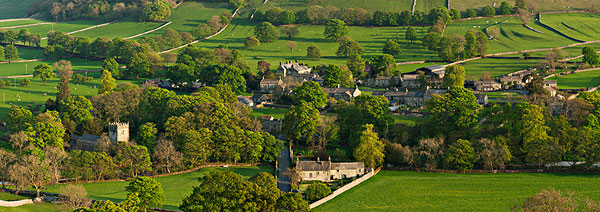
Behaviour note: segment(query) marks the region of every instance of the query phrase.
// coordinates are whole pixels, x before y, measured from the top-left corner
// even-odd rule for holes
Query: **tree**
[[[115,158],[121,167],[125,172],[129,172],[129,176],[133,177],[137,177],[141,173],[147,171],[151,171],[151,162],[149,154],[145,146],[134,145],[124,144],[119,144],[124,147],[118,151]]]
[[[466,10],[467,18],[472,18],[477,16],[477,12],[473,9],[470,8]]]
[[[257,38],[253,36],[248,36],[245,42],[245,48],[253,50],[257,47],[260,46],[260,42]]]
[[[58,112],[54,111],[47,111],[44,113],[38,114],[32,123],[28,123],[26,129],[24,130],[28,137],[30,142],[33,146],[38,148],[43,149],[47,147],[56,147],[62,150],[64,138],[65,129],[59,116]]]
[[[443,32],[446,26],[450,23],[452,18],[451,17],[449,13],[449,10],[445,7],[440,7],[438,8],[432,9],[428,15],[430,17],[428,17],[431,22],[435,24],[437,22],[441,23],[442,27],[442,32]]]
[[[353,76],[357,77],[362,76],[363,72],[365,69],[365,60],[363,60],[359,54],[352,54],[346,64],[348,68],[351,72]]]
[[[111,72],[107,71],[108,70],[103,70],[101,77],[101,83],[98,89],[98,94],[105,94],[109,93],[116,88],[116,81],[112,76]]]
[[[361,47],[359,43],[355,41],[348,37],[344,37],[340,39],[339,40],[339,46],[337,52],[336,50],[336,55],[341,56],[348,57],[354,54],[358,54],[360,55],[364,54],[365,51],[363,47]]]
[[[12,106],[8,114],[7,118],[7,122],[6,124],[8,128],[9,128],[11,132],[18,132],[27,128],[27,124],[28,124],[33,120],[33,116],[31,111],[22,107]]]
[[[373,131],[373,124],[367,124],[363,126],[364,130],[362,132],[360,138],[360,142],[359,146],[355,149],[354,153],[354,157],[358,160],[364,162],[367,167],[375,168],[383,162],[384,156],[384,149],[385,147],[383,143],[379,138],[377,133]]]
[[[292,37],[293,37],[299,34],[299,31],[298,26],[292,25],[283,25],[285,26],[281,26],[281,34],[288,36],[288,40],[289,38],[291,41]]]
[[[410,41],[411,43],[411,44],[416,40],[418,39],[416,31],[413,27],[409,26],[406,30],[405,35],[405,39]]]
[[[289,109],[286,113],[282,122],[282,131],[290,141],[290,143],[294,142],[297,143],[302,140],[312,142],[314,136],[320,123],[320,119],[319,112],[313,105],[303,102],[299,106],[293,107]]]
[[[317,82],[311,81],[303,82],[302,85],[294,89],[294,93],[293,98],[295,104],[299,105],[303,102],[309,103],[314,107],[321,108],[326,105],[326,94],[324,94],[321,87]]]
[[[30,81],[29,79],[21,79],[19,83],[19,84],[21,87],[25,87],[29,86],[31,82]]]
[[[488,38],[485,34],[481,32],[477,32],[476,34],[477,38],[477,44],[475,50],[475,52],[479,54],[479,56],[485,56],[485,54],[487,51],[487,44],[489,39]],[[475,56],[474,54],[473,56]]]
[[[10,44],[4,47],[4,53],[5,59],[7,59],[11,64],[11,61],[15,60],[19,58],[18,55],[18,51],[16,47],[14,45]]]
[[[451,19],[456,20],[454,19],[459,19],[461,18],[461,14],[459,10],[455,8],[451,8],[453,9],[450,9],[449,13],[451,17]]]
[[[587,46],[582,49],[583,58],[582,61],[584,63],[588,63],[591,67],[598,65],[600,62],[600,55],[596,54],[598,53],[591,47]]]
[[[202,82],[206,83],[207,86],[215,86],[221,84],[225,84],[229,85],[234,93],[240,93],[246,91],[246,82],[242,74],[242,70],[234,66],[223,64],[218,64],[216,65],[210,65],[206,67],[202,70],[200,74],[200,78]]]
[[[465,68],[459,65],[452,65],[454,66],[449,66],[445,68],[446,72],[443,79],[443,83],[442,87],[446,88],[451,87],[464,87],[465,79]]]
[[[155,162],[154,164],[159,170],[164,169],[167,173],[171,173],[172,168],[180,166],[183,159],[182,153],[177,151],[173,145],[173,142],[162,138],[157,141],[155,150],[153,156]]]
[[[40,64],[34,68],[33,76],[37,78],[41,78],[44,83],[45,86],[46,84],[46,80],[54,78],[55,75],[52,69],[52,67],[46,64]]]
[[[36,197],[40,197],[40,192],[48,183],[57,183],[60,178],[60,167],[63,161],[66,157],[66,153],[61,149],[53,148],[49,148],[44,151],[39,153],[43,155],[43,158],[37,155],[31,154],[20,156],[18,161],[11,166],[11,172],[9,173],[9,177],[13,183],[18,185],[19,188],[33,187],[36,192]]]
[[[147,56],[145,54],[139,53],[134,53],[132,56],[131,60],[127,66],[126,71],[128,75],[132,76],[136,76],[137,79],[141,76],[146,76],[150,75],[151,72],[150,67],[150,63]]]
[[[519,133],[522,137],[522,142],[523,144],[522,149],[525,154],[526,161],[535,163],[539,166],[547,162],[551,162],[557,159],[557,155],[560,148],[554,139],[547,134],[549,127],[545,126],[544,116],[540,107],[536,105],[531,105],[524,103],[522,103],[517,106],[522,108],[521,111],[522,114],[518,123],[517,126]]]
[[[194,36],[191,34],[187,32],[182,32],[181,34],[181,38],[182,38],[185,44],[189,44],[195,40]]]
[[[384,46],[383,51],[384,54],[388,54],[394,56],[399,56],[401,52],[401,49],[399,44],[392,40],[387,40]]]
[[[166,30],[164,35],[162,37],[166,44],[171,46],[171,48],[175,48],[177,46],[181,45],[182,41],[182,37],[181,36],[178,32],[173,29],[170,28]]]
[[[530,9],[528,8],[528,4],[526,3],[529,3],[525,0],[516,0],[515,5],[515,10],[521,9],[526,10]]]
[[[369,59],[368,64],[371,68],[371,76],[391,76],[393,70],[395,66],[395,60],[393,56],[388,54],[384,54],[379,56],[374,56]]]
[[[474,149],[471,144],[468,140],[459,139],[459,140],[455,142],[448,146],[448,149],[446,155],[446,159],[445,157],[446,162],[454,166],[457,170],[462,171],[471,170],[473,167],[473,163],[477,159],[475,154]]]
[[[326,24],[323,35],[328,39],[332,39],[336,41],[338,41],[342,38],[348,35],[349,32],[348,27],[344,21],[337,19],[330,19]]]
[[[0,48],[0,61],[4,61],[5,59],[5,52],[3,47],[1,45]]]
[[[280,197],[277,201],[276,208],[281,212],[306,212],[310,211],[310,207],[307,202],[303,200],[302,196],[300,193],[296,193],[288,192]]]
[[[316,201],[325,197],[331,193],[331,189],[326,185],[324,183],[318,182],[314,182],[308,186],[305,193],[306,197],[307,200],[312,201]]]
[[[512,10],[508,2],[507,1],[503,1],[500,6],[499,9],[499,14],[502,15],[509,15],[513,12],[510,10]]]
[[[261,24],[257,25],[254,29],[254,33],[256,36],[256,38],[262,42],[271,42],[279,37],[279,33],[275,27],[271,23],[267,22],[262,22]]]
[[[88,194],[84,187],[82,185],[68,184],[60,188],[58,193],[64,194],[65,196],[60,199],[60,202],[65,205],[69,208],[74,210],[75,209],[90,206],[92,202],[90,199],[87,199],[87,194]]]
[[[199,24],[196,29],[192,32],[192,35],[198,39],[202,39],[207,37],[211,35],[212,31],[211,32],[211,27],[207,24],[205,23],[201,23],[203,24]]]
[[[143,124],[139,129],[137,142],[138,144],[146,147],[150,153],[154,153],[154,148],[156,144],[156,135],[158,131],[155,124],[151,122],[146,122],[148,123]]]
[[[143,21],[149,21],[156,22],[164,20],[169,17],[170,17],[172,7],[170,3],[164,0],[157,0],[150,3],[152,4],[147,4],[143,7],[142,12],[140,16],[140,20]]]
[[[62,118],[67,120],[74,121],[77,125],[81,125],[86,122],[93,119],[91,112],[93,110],[93,106],[89,100],[83,96],[72,96],[62,101],[61,101],[59,109],[60,109]]]
[[[433,98],[426,102],[426,109],[430,112],[430,116],[427,122],[429,123],[429,130],[432,130],[434,134],[442,134],[456,138],[461,138],[470,133],[472,128],[477,124],[477,117],[480,106],[472,92],[462,87],[450,87],[446,93],[442,95],[434,95]]]
[[[559,190],[555,190],[553,187],[548,190],[544,189],[539,193],[525,199],[522,204],[516,205],[512,208],[512,211],[544,212],[549,211],[597,211],[600,207],[600,203],[597,202],[588,198],[583,198],[577,195],[572,192],[567,192],[565,194]]]
[[[329,87],[331,88],[339,86],[348,87],[354,86],[354,82],[352,80],[352,74],[348,71],[343,70],[342,68],[336,65],[329,65],[325,70],[323,80],[323,84],[325,87]]]
[[[307,48],[307,58],[308,58],[314,61],[319,60],[320,57],[321,59],[321,51],[319,47],[315,45],[312,45]]]
[[[494,140],[484,138],[477,140],[473,143],[478,160],[486,170],[503,169],[506,162],[510,161],[512,156],[508,147],[506,143],[506,139],[502,137],[499,137]]]
[[[293,41],[289,41],[286,43],[286,47],[287,45],[288,49],[292,50],[291,51],[292,54],[294,50],[295,49],[297,48],[297,43]]]
[[[434,169],[441,159],[444,154],[444,138],[430,138],[428,139],[419,139],[416,149],[416,153],[422,161],[426,163],[427,169]]]
[[[128,193],[128,195],[137,194],[140,200],[139,206],[145,210],[150,206],[160,206],[164,200],[163,190],[159,182],[152,178],[146,177],[136,177],[131,180],[126,188],[125,188]]]
[[[491,6],[487,6],[485,7],[480,11],[480,15],[486,17],[490,17],[494,16],[496,12],[494,8]]]

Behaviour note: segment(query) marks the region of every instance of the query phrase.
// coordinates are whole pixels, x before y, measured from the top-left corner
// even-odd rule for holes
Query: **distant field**
[[[162,207],[166,209],[178,210],[181,200],[192,192],[194,186],[200,185],[198,178],[203,176],[210,171],[217,168],[206,168],[195,172],[168,176],[155,178],[159,183],[160,181],[165,197],[165,201]],[[120,202],[126,198],[126,193],[125,188],[129,183],[126,181],[117,181],[113,182],[108,182],[83,184],[88,193],[88,197],[97,200],[110,200],[114,202]],[[260,172],[267,172],[273,174],[275,168],[271,166],[251,166],[249,167],[241,167],[219,168],[217,169],[225,169],[233,171],[246,177],[250,177],[255,175]],[[57,190],[64,185],[48,185],[48,192],[57,192]]]
[[[485,59],[481,59],[468,62],[463,65],[466,70],[467,79],[479,79],[482,75],[483,71],[488,71],[491,77],[499,77],[505,74],[518,71],[537,66],[539,62],[536,60],[512,59],[491,59],[487,58]]]
[[[544,174],[540,173],[522,174],[448,174],[413,172],[391,171],[384,170],[372,178],[335,198],[319,207],[313,210],[319,212],[348,211],[491,211],[509,211],[511,207],[522,202],[525,198],[551,187],[565,191],[570,190],[582,195],[587,196],[594,200],[600,200],[600,192],[597,188],[600,184],[600,174]]]
[[[255,35],[253,30],[256,23],[248,21],[244,16],[233,20],[232,24],[221,34],[213,38],[194,44],[197,46],[209,48],[214,48],[222,44],[231,49],[239,49],[252,69],[256,71],[257,62],[261,60],[265,60],[275,66],[284,61],[291,60],[297,60],[308,64],[312,66],[322,63],[327,64],[337,64],[342,65],[347,62],[347,58],[335,56],[339,44],[333,41],[325,39],[323,35],[324,26],[314,25],[303,25],[299,26],[300,34],[290,40],[297,43],[297,47],[293,53],[287,48],[286,44],[289,40],[285,37],[280,37],[280,39],[270,43],[262,43],[256,50],[245,50],[244,43],[247,36]],[[403,41],[405,29],[402,27],[371,27],[351,26],[349,36],[361,44],[366,51],[362,58],[368,59],[370,57],[382,54],[382,49],[387,39],[399,37],[402,50],[401,55],[396,58],[398,62],[406,61],[425,60],[439,60],[436,53],[422,48],[421,42],[419,41],[409,45],[407,41]],[[318,46],[321,49],[322,57],[319,61],[311,61],[306,58],[306,49],[313,44]],[[426,28],[417,28],[420,38],[425,32]]]
[[[83,20],[77,20],[73,21],[61,22],[55,24],[51,24],[37,25],[33,26],[10,29],[11,30],[17,30],[17,31],[23,28],[27,28],[32,33],[39,33],[43,36],[41,37],[46,37],[47,33],[52,30],[60,32],[70,32],[88,27],[99,24],[104,23],[103,21]]]
[[[111,39],[118,37],[123,38],[131,36],[151,30],[158,27],[164,23],[149,22],[127,21],[121,21],[112,24],[88,30],[72,34],[72,36],[84,37],[88,37],[92,40],[99,37],[105,37]]]
[[[591,8],[591,5],[600,6],[599,2],[595,0],[554,0],[550,1],[546,0],[529,0],[534,4],[537,11],[554,11],[575,10],[579,10]],[[456,8],[462,11],[465,11],[470,8],[477,9],[495,4],[498,8],[502,1],[508,1],[512,7],[514,4],[515,0],[450,0],[450,8]]]
[[[586,88],[594,87],[600,85],[600,70],[592,71],[584,72],[556,77],[552,77],[551,80],[557,80],[557,83],[560,89],[573,89]]]
[[[565,34],[578,39],[586,41],[599,40],[600,38],[600,15],[593,14],[587,13],[566,13],[562,14],[549,14],[541,16],[541,22],[550,26],[556,29]]]
[[[411,10],[412,5],[413,1],[411,0],[321,0],[318,5],[325,7],[331,5],[335,6],[339,8],[362,8],[372,13],[378,10],[390,11],[394,11]],[[273,7],[278,7],[289,10],[298,10],[305,9],[311,6],[306,0],[270,0],[264,5],[260,5],[260,7],[266,10]],[[428,8],[427,10],[432,9],[427,7],[432,4],[430,2],[441,2],[441,0],[422,0],[418,1],[417,5],[421,5],[421,1],[423,1],[423,8]]]
[[[0,22],[0,28],[6,27],[10,27],[24,25],[39,23],[41,23],[45,21],[35,20],[15,20],[13,21],[8,21]]]
[[[166,20],[172,22],[171,24],[159,30],[144,36],[150,37],[161,36],[165,33],[167,29],[171,28],[179,32],[191,32],[195,30],[198,24],[205,23],[213,16],[220,15],[223,11],[227,11],[234,12],[227,7],[230,4],[224,3],[200,2],[190,1],[184,3],[173,10],[172,15]]]
[[[39,59],[46,58],[43,54],[43,50],[34,49],[24,48],[19,48],[17,49],[19,58],[16,60],[24,60]],[[2,66],[1,63],[0,66]],[[2,72],[1,69],[0,72]]]
[[[0,0],[0,19],[13,18],[17,18],[26,17],[27,15],[27,11],[30,5],[36,1],[34,0]]]
[[[0,64],[0,76],[12,76],[19,75],[32,74],[34,67],[43,63],[51,65],[61,59],[52,59],[48,60],[30,62],[8,63]],[[65,58],[65,60],[71,61],[73,70],[76,71],[89,70],[93,70],[100,69],[103,61],[90,60],[86,60],[78,58]],[[24,70],[27,66],[27,72]]]

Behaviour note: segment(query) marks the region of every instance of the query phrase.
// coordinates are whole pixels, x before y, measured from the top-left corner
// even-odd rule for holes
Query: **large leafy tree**
[[[411,44],[416,40],[418,39],[416,30],[412,27],[409,26],[406,30],[405,35],[405,39],[410,41],[411,43]]]
[[[468,140],[459,139],[459,140],[455,142],[448,146],[448,149],[446,153],[445,161],[452,166],[458,170],[461,171],[471,170],[473,168],[473,164],[477,158],[477,157],[471,144]]]
[[[451,87],[444,95],[434,95],[430,100],[426,102],[426,109],[430,112],[430,116],[427,121],[433,134],[443,134],[455,138],[463,138],[464,136],[469,135],[471,130],[477,123],[477,117],[480,106],[472,92],[462,87]]]
[[[582,53],[584,56],[582,61],[585,63],[587,63],[591,66],[595,66],[599,64],[600,62],[600,57],[597,53],[592,47],[587,46],[582,49]]]
[[[361,54],[352,54],[346,64],[349,70],[350,72],[351,70],[352,75],[356,77],[360,77],[364,75],[363,74],[365,69],[365,60],[359,55]]]
[[[465,68],[459,65],[452,65],[454,66],[449,66],[444,69],[446,69],[443,81],[442,87],[446,88],[451,87],[464,87],[465,77]]]
[[[328,39],[332,39],[336,41],[345,36],[348,35],[349,32],[347,24],[343,21],[338,19],[330,19],[326,24],[323,35]]]
[[[311,45],[311,46],[307,48],[307,58],[308,58],[315,61],[321,58],[321,51],[319,47],[315,45]]]
[[[312,141],[314,136],[317,131],[318,126],[320,126],[320,117],[319,112],[313,105],[306,103],[301,103],[299,106],[290,108],[286,113],[282,125],[282,131],[291,142],[296,142],[304,140],[307,141]]]
[[[156,143],[156,136],[158,132],[158,131],[155,124],[151,122],[147,122],[139,128],[137,143],[140,145],[144,146],[148,149],[151,154],[152,152],[153,154]]]
[[[225,84],[229,85],[234,93],[240,93],[246,91],[246,82],[242,74],[242,70],[234,66],[223,64],[219,64],[215,65],[210,65],[202,70],[200,79],[209,86],[214,86],[220,84]]]
[[[10,130],[12,132],[17,132],[23,130],[27,128],[27,124],[31,122],[33,120],[33,116],[31,111],[27,109],[22,107],[12,106],[8,114],[7,119],[7,126]]]
[[[156,0],[151,3],[152,4],[148,4],[142,9],[142,13],[139,20],[143,21],[151,21],[155,22],[164,20],[170,16],[172,7],[170,3],[164,0]]]
[[[62,112],[61,117],[67,120],[73,121],[79,125],[81,125],[86,122],[93,119],[91,112],[93,110],[93,106],[89,100],[83,96],[72,96],[60,102],[60,111]]]
[[[16,47],[14,45],[10,44],[4,47],[4,52],[5,60],[6,58],[9,62],[9,63],[14,60],[18,59],[18,51]]]
[[[352,80],[352,75],[348,70],[344,70],[340,67],[336,65],[329,65],[325,70],[324,76],[323,78],[324,80],[323,85],[326,87],[335,87],[339,86],[348,87],[355,85],[354,84]]]
[[[46,84],[46,80],[54,78],[55,75],[52,69],[52,67],[46,64],[40,64],[34,68],[33,76],[37,78],[41,78],[44,83],[45,86]]]
[[[373,131],[373,124],[367,124],[363,126],[364,129],[361,133],[359,146],[354,150],[354,157],[358,160],[364,162],[365,166],[369,167],[374,168],[381,164],[384,158],[384,151],[385,147],[383,143],[379,138],[378,134]]]
[[[163,190],[160,183],[153,178],[145,177],[136,177],[131,180],[126,188],[125,188],[129,195],[133,194],[137,194],[140,200],[140,204],[141,208],[145,209],[151,206],[160,206],[164,200]]]
[[[305,194],[306,195],[306,199],[310,201],[316,201],[325,197],[331,193],[331,189],[325,184],[317,181],[312,183],[308,186],[306,191]]]
[[[363,125],[368,124],[373,124],[375,132],[376,132],[385,137],[393,123],[393,121],[390,112],[388,99],[382,96],[361,95],[354,99],[354,104],[344,107],[339,110],[338,123],[340,130],[340,140],[345,141],[351,146],[357,146],[359,143]]]
[[[150,67],[150,63],[146,54],[140,53],[134,53],[131,58],[131,60],[127,66],[126,73],[131,76],[136,76],[137,79],[141,76],[149,76],[151,72]]]
[[[290,192],[281,196],[278,200],[276,206],[279,210],[281,212],[306,212],[310,211],[310,207],[308,203],[307,202],[303,200],[302,195],[299,193],[294,193]]]
[[[126,143],[119,143],[119,149],[115,157],[116,161],[124,171],[124,172],[128,172],[130,177],[136,177],[140,174],[144,172],[152,170],[150,156],[146,147],[138,145],[130,145]]]
[[[302,104],[304,102],[311,104],[314,107],[321,108],[325,106],[327,101],[326,96],[323,91],[321,87],[317,82],[311,81],[306,81],[301,86],[294,89],[293,99],[295,104],[298,105]]]
[[[116,88],[116,81],[112,76],[111,72],[107,71],[108,70],[103,70],[101,77],[101,83],[98,89],[98,93],[100,94],[104,94],[109,93]]]
[[[395,60],[393,56],[388,54],[382,54],[384,55],[374,56],[369,59],[368,64],[371,68],[371,73],[369,73],[373,76],[381,76],[379,75],[387,76],[391,76],[392,74],[392,70],[394,69],[395,65]]]
[[[47,112],[40,114],[36,117],[33,122],[28,124],[25,132],[29,138],[30,143],[35,147],[42,149],[49,146],[57,147],[61,149],[63,148],[63,137],[65,133],[65,129],[63,125],[59,116],[58,112],[54,111],[47,111]]]
[[[395,56],[399,56],[401,52],[401,50],[400,45],[396,42],[392,40],[387,40],[385,44],[383,49],[383,53]]]
[[[341,56],[348,57],[355,54],[361,55],[364,54],[365,50],[363,47],[361,47],[359,43],[348,37],[345,36],[339,39],[339,46],[337,52],[336,50],[336,55]]]
[[[268,22],[263,22],[255,27],[254,29],[254,33],[257,39],[261,41],[266,43],[271,42],[274,40],[278,39],[280,35],[278,30],[277,30],[275,26]]]
[[[522,149],[526,161],[529,162],[535,163],[539,166],[547,162],[551,162],[558,159],[557,157],[560,153],[560,147],[554,138],[550,137],[548,134],[549,127],[546,126],[541,106],[524,103],[517,104],[520,112],[519,120],[515,129],[517,130],[518,134],[522,139]]]

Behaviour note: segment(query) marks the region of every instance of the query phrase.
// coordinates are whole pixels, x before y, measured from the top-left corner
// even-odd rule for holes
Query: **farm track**
[[[139,34],[124,38],[122,39],[126,39],[125,40],[141,36],[147,34],[154,32],[161,29],[166,26],[172,23],[172,21],[171,23],[170,21],[156,28]]]
[[[118,22],[118,19],[117,21],[113,21],[97,25],[92,26],[82,29],[77,30],[70,32],[66,33],[69,35],[76,33],[85,31],[96,28],[104,26]],[[41,40],[46,40],[47,38],[48,37],[45,37],[41,38]]]

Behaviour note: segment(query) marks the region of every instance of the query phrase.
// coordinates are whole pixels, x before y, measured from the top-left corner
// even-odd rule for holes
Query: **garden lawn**
[[[550,78],[550,80],[557,80],[558,87],[561,89],[571,89],[588,88],[595,87],[600,85],[600,70],[596,70],[594,71],[581,72],[574,74],[566,75],[555,77]]]
[[[72,36],[85,37],[89,37],[92,41],[99,37],[103,37],[111,39],[118,37],[123,38],[135,35],[151,30],[160,26],[165,23],[147,22],[142,22],[127,20],[129,21],[121,21],[111,24],[72,34]]]
[[[0,0],[0,19],[13,18],[18,18],[27,16],[27,11],[32,3],[37,2],[34,0]]]
[[[590,5],[596,5],[597,8],[598,4],[597,0],[579,0],[575,1],[571,0],[553,0],[550,2],[547,0],[529,0],[535,5],[536,11],[554,11],[575,10],[579,10],[586,9],[590,8]],[[450,8],[456,8],[461,11],[465,11],[470,8],[477,9],[482,8],[486,6],[491,6],[495,3],[495,7],[498,8],[503,0],[447,0],[450,1]],[[509,2],[511,7],[514,7],[515,0],[505,0]]]
[[[485,59],[481,59],[468,62],[463,65],[466,71],[466,75],[467,79],[474,80],[480,79],[482,75],[483,71],[488,71],[491,77],[500,77],[505,74],[522,70],[533,67],[535,67],[539,64],[539,60],[527,59],[529,60],[519,59],[492,59],[489,58]]]
[[[154,32],[144,35],[144,36],[148,37],[152,37],[161,36],[165,33],[167,29],[173,29],[179,32],[190,32],[190,33],[196,29],[198,24],[205,23],[209,20],[212,16],[219,15],[224,11],[228,11],[233,12],[233,10],[229,9],[229,3],[198,2],[194,1],[189,1],[183,3],[172,11],[172,15],[166,20],[172,22],[171,24]]]
[[[427,118],[421,117],[410,117],[402,115],[395,115],[395,114],[391,117],[394,119],[394,123],[397,124],[402,124],[408,126],[416,126],[417,124],[418,123],[423,121]]]
[[[585,41],[600,40],[600,15],[593,14],[587,13],[563,13],[561,14],[545,14],[541,16],[541,22],[548,25],[557,30],[569,36]]]
[[[448,25],[445,35],[450,35],[454,34],[465,35],[466,32],[471,30],[480,31],[487,27],[497,28],[499,32],[497,39],[488,42],[488,49],[487,54],[492,53],[509,52],[523,50],[528,50],[544,48],[550,48],[572,44],[577,42],[568,39],[533,22],[529,22],[529,26],[544,33],[542,34],[532,31],[524,27],[517,17],[502,17],[500,18],[487,18],[453,22]]]
[[[252,114],[253,115],[258,118],[261,118],[261,116],[273,116],[274,119],[282,119],[285,115],[285,113],[289,110],[285,108],[277,108],[261,107],[263,108],[259,108],[253,109]]]
[[[324,25],[303,25],[299,26],[300,34],[290,40],[297,43],[297,48],[292,52],[287,46],[288,38],[283,35],[279,39],[269,43],[263,43],[254,50],[248,50],[244,48],[244,44],[246,37],[254,35],[254,30],[255,22],[248,21],[246,17],[234,18],[231,25],[224,32],[217,36],[207,40],[195,44],[195,46],[204,47],[212,49],[220,45],[225,45],[230,49],[235,49],[240,50],[252,70],[256,70],[257,62],[261,60],[265,60],[271,64],[274,70],[280,62],[297,60],[309,64],[309,66],[314,66],[321,63],[330,64],[345,65],[348,59],[344,57],[335,56],[339,43],[323,38]],[[402,51],[401,55],[396,57],[397,62],[424,60],[439,60],[437,53],[423,49],[420,41],[416,41],[412,44],[404,40],[405,29],[402,27],[373,27],[351,26],[349,36],[360,44],[366,51],[363,57],[365,59],[382,54],[382,49],[387,39],[399,38]],[[312,61],[306,58],[306,49],[312,45],[317,45],[321,50],[322,58],[318,61]],[[426,29],[422,27],[416,27],[419,37],[425,33]]]
[[[595,200],[600,200],[600,190],[597,189],[600,184],[600,174],[551,174],[539,173],[517,174],[451,174],[395,171],[388,171],[384,170],[377,175],[315,209],[316,212],[333,211],[477,211],[509,211],[511,207],[522,202],[526,198],[541,191],[552,187],[563,191],[570,190]]]
[[[513,92],[485,92],[480,94],[486,94],[490,100],[524,100],[523,96],[521,94]]]
[[[216,169],[225,169],[233,171],[248,178],[255,175],[260,172],[274,173],[274,167],[270,166],[252,166],[248,167],[211,168],[202,169],[196,172],[160,177],[154,178],[160,183],[161,183],[165,198],[165,202],[161,208],[168,209],[177,210],[180,204],[182,199],[191,194],[193,187],[200,185],[198,178],[203,176],[210,171]],[[97,200],[110,200],[114,202],[119,202],[125,199],[127,194],[124,188],[128,185],[128,181],[118,181],[114,182],[107,182],[83,184],[88,193],[88,197]],[[48,185],[48,191],[53,192],[57,192],[57,190],[64,185]]]

